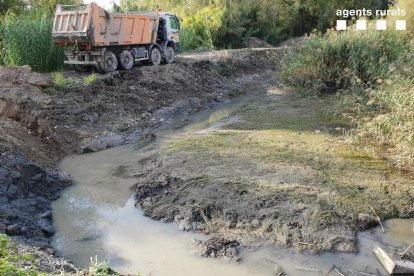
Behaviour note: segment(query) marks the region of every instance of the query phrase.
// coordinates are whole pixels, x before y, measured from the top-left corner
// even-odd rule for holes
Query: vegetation
[[[373,9],[388,9],[388,0],[369,0],[365,1],[353,0],[348,1],[336,0],[312,0],[308,1],[298,0],[207,0],[200,1],[196,0],[121,0],[119,10],[153,10],[158,7],[164,10],[172,11],[182,17],[183,47],[186,51],[197,48],[210,48],[214,47],[223,48],[240,47],[246,37],[255,36],[275,44],[291,36],[299,36],[314,30],[324,31],[335,24],[337,9],[359,9],[363,7]]]
[[[48,14],[35,13],[37,14],[23,14],[19,16],[9,15],[5,16],[0,25],[1,49],[1,57],[2,63],[13,66],[30,65],[36,71],[43,72],[56,70],[63,65],[64,55],[62,50],[55,47],[51,37],[51,30],[53,22],[53,18]]]
[[[414,74],[413,76],[414,62],[413,33],[389,30],[384,32],[379,31],[361,32],[353,30],[340,33],[331,31],[324,35],[314,35],[297,51],[292,52],[285,60],[280,77],[288,83],[299,88],[306,94],[333,92],[337,91],[342,97],[334,109],[338,115],[352,118],[356,127],[355,135],[356,141],[365,142],[375,141],[379,145],[389,148],[389,157],[396,166],[402,167],[414,164],[414,99],[413,94]],[[400,1],[401,6],[408,2]]]
[[[53,22],[53,13],[57,3],[69,4],[77,3],[80,1],[72,0],[50,0],[34,1],[12,0],[4,0],[0,2],[0,64],[12,66],[29,65],[36,71],[43,72],[53,71],[63,66],[64,57],[63,50],[55,47],[51,37],[51,33]]]
[[[33,266],[34,260],[32,256],[28,255],[23,255],[19,254],[16,247],[12,241],[4,234],[0,234],[0,275],[7,275],[14,276],[14,275],[21,276],[33,276],[38,275],[32,268],[26,269],[22,267],[22,263],[29,264],[27,265]]]
[[[338,0],[313,0],[309,1],[297,0],[202,0],[121,0],[120,6],[113,5],[116,11],[151,10],[158,8],[171,11],[179,15],[182,19],[182,49],[186,51],[195,49],[232,48],[242,47],[246,37],[255,36],[275,44],[289,37],[302,35],[316,30],[324,32],[335,24],[336,16],[336,9],[387,8],[388,0],[369,0],[361,4],[359,0],[342,1]],[[0,64],[13,65],[28,64],[38,71],[53,71],[62,66],[63,52],[54,46],[50,37],[54,9],[56,4],[72,4],[82,2],[79,0],[2,0],[0,4],[0,17],[3,17],[0,26]]]
[[[46,276],[46,274],[37,272],[34,257],[29,254],[21,254],[15,244],[10,238],[3,234],[0,234],[0,275],[13,276]],[[109,267],[107,262],[99,262],[96,257],[91,259],[91,264],[89,268],[74,275],[104,276],[111,275],[115,276],[120,274],[115,272]],[[67,276],[72,275],[62,271],[61,275]]]

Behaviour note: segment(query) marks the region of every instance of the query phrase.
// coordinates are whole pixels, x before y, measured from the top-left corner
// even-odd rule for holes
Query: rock
[[[221,237],[215,236],[205,241],[199,240],[194,240],[191,251],[193,254],[204,257],[224,259],[225,260],[240,261],[240,256],[239,258],[240,250],[240,243],[235,240],[231,240]]]
[[[0,233],[5,233],[6,231],[7,226],[6,225],[4,222],[0,222]]]
[[[42,230],[45,235],[45,236],[49,237],[53,236],[56,232],[53,226],[49,225],[43,225],[42,228]]]
[[[49,221],[50,220],[43,219],[39,221],[39,225],[42,231],[46,237],[49,237],[54,235],[56,231]]]
[[[35,175],[30,178],[30,180],[37,181],[41,179],[42,179],[43,175],[42,173],[39,173]]]
[[[193,227],[192,228],[192,224],[186,219],[184,219],[180,221],[178,225],[179,229],[183,231],[191,231]]]
[[[7,234],[12,236],[19,235],[23,234],[23,230],[25,230],[20,226],[16,224],[13,224],[6,227],[6,232]]]
[[[64,182],[66,183],[71,182],[71,177],[69,173],[65,172],[59,172],[58,177],[59,181]]]
[[[48,211],[47,211],[41,214],[40,217],[45,219],[50,220],[52,219],[52,211],[50,210]]]
[[[260,225],[260,221],[257,219],[253,219],[251,223],[252,227],[254,228],[258,228]]]
[[[29,76],[27,80],[25,81],[29,84],[39,87],[43,88],[47,88],[47,87],[51,86],[51,81],[46,77],[42,75],[36,75],[38,74]]]

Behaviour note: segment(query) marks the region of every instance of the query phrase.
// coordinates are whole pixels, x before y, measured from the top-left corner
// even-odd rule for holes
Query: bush
[[[365,32],[351,31],[347,31],[342,33],[330,32],[325,36],[315,36],[308,40],[298,51],[293,53],[285,59],[281,75],[282,79],[296,86],[307,88],[311,86],[319,90],[319,92],[360,87],[365,88],[374,86],[378,80],[385,80],[390,78],[393,73],[390,69],[391,65],[395,66],[395,62],[399,60],[401,56],[406,55],[410,49],[407,38],[396,31],[389,31],[385,32],[375,31]]]
[[[11,66],[30,65],[35,71],[44,72],[55,71],[63,65],[64,57],[63,50],[56,48],[52,40],[51,34],[53,22],[53,16],[48,15],[24,13],[20,15],[9,15],[5,16],[0,24],[0,63]]]
[[[315,36],[309,39],[305,44],[285,58],[280,76],[286,83],[299,88],[305,94],[309,94],[339,91],[341,96],[341,101],[334,108],[337,114],[354,118],[358,140],[368,142],[376,141],[379,145],[389,147],[392,153],[390,157],[396,166],[414,165],[414,93],[413,89],[414,83],[414,56],[410,35],[404,32],[390,31],[383,32],[377,31],[363,32],[348,31],[340,33],[332,32],[324,36]]]

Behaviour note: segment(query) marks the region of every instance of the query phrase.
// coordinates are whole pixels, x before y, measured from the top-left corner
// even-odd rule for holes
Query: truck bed
[[[94,3],[74,6],[70,5],[59,5],[55,14],[52,36],[57,45],[65,46],[74,45],[83,46],[90,48],[100,46],[131,45],[137,45],[155,43],[159,20],[159,16],[158,12],[133,13],[124,14],[116,13],[109,13]]]

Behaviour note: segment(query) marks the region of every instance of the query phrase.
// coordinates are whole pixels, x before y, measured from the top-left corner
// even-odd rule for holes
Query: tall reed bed
[[[63,65],[64,55],[62,49],[56,48],[52,40],[51,34],[53,22],[53,16],[49,14],[31,13],[26,13],[18,15],[7,15],[1,20],[0,27],[0,63],[11,66],[30,65],[35,71],[46,72],[57,70]]]
[[[305,94],[321,94],[329,92],[336,92],[339,96],[338,105],[332,108],[335,114],[353,118],[355,123],[355,135],[356,141],[374,143],[387,148],[387,156],[393,161],[396,166],[404,167],[414,165],[414,87],[414,50],[412,37],[409,32],[385,31],[362,31],[350,30],[342,33],[331,32],[323,36],[313,36],[301,47],[286,57],[280,77],[287,83],[299,88]]]

